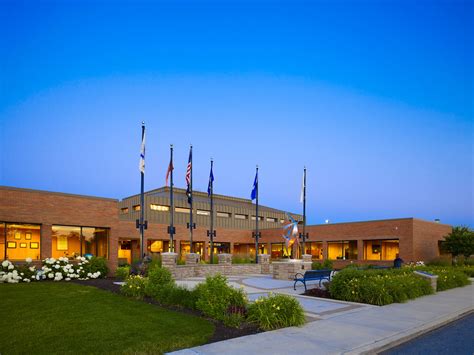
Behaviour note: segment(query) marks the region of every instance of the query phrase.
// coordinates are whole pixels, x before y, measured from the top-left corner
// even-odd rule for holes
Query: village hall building
[[[145,192],[144,206],[140,206],[140,195],[129,196],[121,200],[106,198],[0,186],[0,259],[22,262],[28,257],[38,261],[48,257],[72,257],[88,254],[106,258],[112,272],[120,264],[130,263],[140,258],[139,232],[135,227],[141,208],[145,208],[145,218],[148,222],[144,240],[145,252],[151,256],[169,251],[170,245],[168,230],[170,219],[169,186]],[[305,244],[305,253],[311,255],[314,261],[333,260],[335,268],[349,263],[368,264],[392,264],[398,253],[405,262],[427,261],[440,256],[440,243],[451,230],[449,225],[412,218],[398,218],[394,219],[315,225],[305,226],[309,237]],[[255,242],[252,235],[258,217],[261,234],[258,253],[269,254],[273,261],[287,256],[283,236],[283,226],[289,222],[285,211],[259,205],[259,216],[255,216],[255,206],[251,200],[221,195],[214,195],[214,227],[216,231],[214,242],[214,253],[230,253],[236,256],[253,258],[255,254]],[[210,223],[210,204],[207,193],[193,191],[193,214],[196,225],[193,237],[193,249],[204,260],[210,260],[210,243],[207,234]],[[188,223],[190,211],[184,189],[174,188],[174,223],[176,230],[174,238],[174,250],[183,259],[190,251]],[[292,214],[295,219],[301,221],[302,215]],[[296,243],[290,253],[295,255]]]

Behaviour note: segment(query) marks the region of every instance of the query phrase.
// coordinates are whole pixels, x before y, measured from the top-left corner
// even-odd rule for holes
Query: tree
[[[445,240],[443,243],[443,248],[447,251],[452,254],[453,258],[455,258],[459,255],[463,255],[467,258],[474,253],[474,232],[467,227],[463,226],[457,226],[452,229],[451,233],[445,236]]]

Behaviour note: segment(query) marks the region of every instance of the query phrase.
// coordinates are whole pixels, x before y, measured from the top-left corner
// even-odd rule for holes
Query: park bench
[[[300,273],[297,273],[294,278],[294,290],[296,290],[296,283],[301,281],[304,285],[305,289],[306,292],[307,288],[306,283],[308,281],[319,281],[319,286],[321,286],[321,281],[325,279],[329,281],[330,281],[331,277],[332,270],[327,269],[324,269],[320,270],[309,270],[304,273],[304,275]],[[300,275],[300,277],[297,276]]]

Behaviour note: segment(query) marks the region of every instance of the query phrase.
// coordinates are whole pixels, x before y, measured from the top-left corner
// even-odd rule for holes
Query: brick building
[[[49,257],[84,255],[94,255],[106,257],[112,270],[120,263],[129,263],[139,257],[139,233],[134,224],[140,213],[139,194],[121,200],[7,187],[0,187],[0,260],[6,258],[20,261],[28,257],[39,260]],[[305,244],[305,252],[312,255],[314,260],[332,259],[338,265],[351,262],[364,263],[391,263],[397,254],[406,261],[429,260],[439,255],[439,243],[450,230],[452,226],[411,218],[306,226],[310,238]],[[255,254],[255,245],[252,234],[255,224],[255,207],[250,200],[220,195],[214,195],[214,223],[217,234],[214,253],[230,253],[241,256],[251,256]],[[170,238],[167,232],[170,216],[169,187],[145,192],[145,217],[148,222],[144,243],[148,254],[153,255],[168,251]],[[272,255],[272,259],[278,259],[289,255],[296,255],[297,244],[289,252],[283,243],[282,228],[287,222],[286,213],[281,210],[260,206],[258,218],[262,234],[258,252]],[[210,253],[207,234],[210,218],[210,208],[207,194],[195,191],[193,207],[194,221],[197,225],[193,238],[193,250],[201,255],[207,261]],[[189,231],[186,227],[190,213],[184,190],[175,188],[175,251],[182,257],[190,251]],[[303,216],[292,214],[296,219],[301,220]]]

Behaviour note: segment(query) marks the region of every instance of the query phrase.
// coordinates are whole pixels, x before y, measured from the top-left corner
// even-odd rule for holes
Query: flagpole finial
[[[170,144],[170,148],[173,148],[173,144]]]
[[[142,120],[142,126],[146,125],[145,124],[144,120],[143,122]]]

